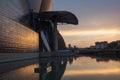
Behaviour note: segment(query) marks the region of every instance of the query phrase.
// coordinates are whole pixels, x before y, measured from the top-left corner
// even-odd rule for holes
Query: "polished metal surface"
[[[25,52],[23,53],[32,52],[30,53],[34,52],[38,52],[39,44],[38,33],[28,28],[28,26],[29,28],[31,24],[30,21],[30,16],[29,14],[31,10],[32,8],[34,12],[38,12],[41,10],[39,9],[46,10],[50,10],[47,8],[51,7],[52,5],[50,7],[49,3],[51,4],[51,0],[48,0],[50,1],[48,4],[48,1],[44,0],[43,1],[41,0],[0,0],[0,53],[6,53],[10,52],[8,53]]]
[[[13,20],[6,17],[0,15],[0,53],[9,53],[7,52],[12,53],[21,52],[25,53],[32,52],[37,52],[38,50],[39,45],[38,44],[39,42],[38,37],[38,33],[37,33],[32,30],[21,24],[16,22],[17,21],[13,21]]]

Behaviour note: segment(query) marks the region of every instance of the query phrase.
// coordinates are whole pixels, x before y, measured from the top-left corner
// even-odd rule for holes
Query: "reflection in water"
[[[75,61],[74,61],[72,65],[67,65],[66,73],[65,71],[63,78],[62,76],[62,80],[120,80],[120,63],[116,61],[120,61],[120,59],[117,59],[120,57],[116,57],[116,60],[115,58],[106,56],[107,57],[104,56],[96,56],[90,55],[88,56],[87,54],[87,57],[83,56],[84,57],[80,57]],[[99,57],[102,60],[100,61],[95,60]],[[106,63],[106,58],[109,60]]]
[[[32,60],[19,61],[15,62],[5,63],[0,64],[0,80],[35,80],[33,79],[38,80],[38,75],[36,74],[34,74],[34,68],[40,66],[36,63],[38,63],[38,59],[30,59]]]
[[[20,68],[28,66],[33,65],[38,63],[38,59],[30,59],[32,60],[28,60],[18,61],[5,63],[0,63],[0,74],[3,73],[9,72]]]
[[[36,59],[21,61],[14,62],[8,63],[4,63],[0,64],[0,80],[61,80],[61,78],[63,75],[65,71],[67,63],[68,63],[72,64],[73,60],[73,57],[56,57],[52,58],[44,58]]]
[[[73,61],[73,57],[59,57],[61,58],[55,57],[57,58],[52,58],[50,59],[46,58],[41,58],[40,60],[40,64],[39,62],[40,66],[40,67],[35,69],[36,74],[37,73],[39,73],[40,77],[39,75],[40,78],[38,79],[43,80],[61,80],[62,77],[64,73],[66,68],[67,62],[72,63]],[[50,69],[52,70],[49,70]]]
[[[86,54],[88,53],[84,54],[84,56],[89,57],[93,58],[91,59],[96,59],[97,62],[102,62],[100,61],[108,62],[112,60],[113,61],[120,61],[120,53],[116,51],[116,52],[111,51],[113,52],[108,51],[110,52],[102,52],[104,53],[101,52],[88,54]]]
[[[73,57],[54,57],[44,58],[36,59],[21,61],[17,62],[5,63],[0,64],[0,80],[120,80],[120,62],[119,56],[112,56],[88,55],[83,55],[85,56]]]

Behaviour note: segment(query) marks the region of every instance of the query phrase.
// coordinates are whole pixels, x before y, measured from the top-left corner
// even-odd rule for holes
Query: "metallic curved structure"
[[[40,52],[47,51],[49,52],[58,50],[63,49],[65,49],[65,44],[64,40],[60,34],[57,29],[57,23],[61,23],[74,24],[78,24],[78,21],[75,15],[70,12],[66,11],[52,11],[52,0],[0,0],[0,56],[2,56],[0,59],[0,61],[4,61],[4,57],[5,59],[7,56],[7,60],[6,58],[5,61],[13,60],[30,58],[34,57],[38,56],[39,51]],[[26,53],[28,54],[23,54]],[[29,56],[30,54],[30,57]]]
[[[62,23],[72,24],[77,25],[78,24],[78,20],[76,16],[72,13],[67,11],[47,11],[39,13],[39,18],[48,20],[52,20],[53,22]]]

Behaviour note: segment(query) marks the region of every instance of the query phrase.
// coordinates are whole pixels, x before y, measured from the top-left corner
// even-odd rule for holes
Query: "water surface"
[[[103,57],[93,56],[81,56],[77,57],[62,57],[46,58],[34,59],[22,61],[17,62],[5,63],[0,64],[0,80],[120,80],[120,65],[119,58],[116,59],[116,58]]]

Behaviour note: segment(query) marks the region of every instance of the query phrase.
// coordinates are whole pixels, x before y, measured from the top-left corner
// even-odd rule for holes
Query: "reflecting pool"
[[[0,80],[120,80],[120,62],[119,57],[117,58],[97,56],[78,56],[74,57],[52,57],[36,59],[27,60],[14,62],[6,63],[1,63],[0,66]]]

